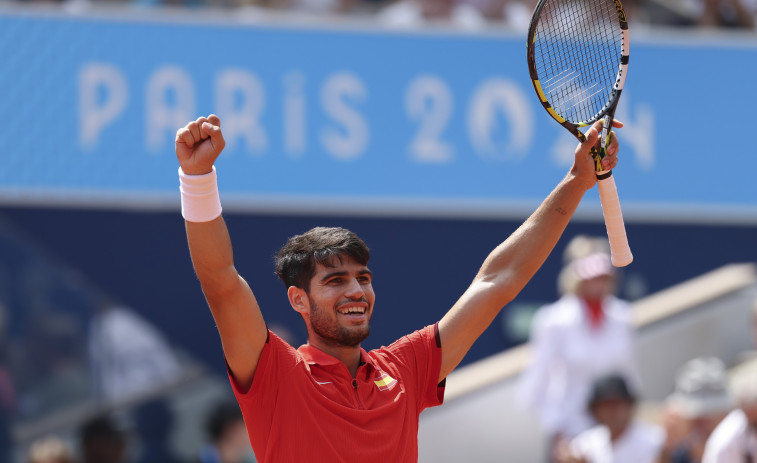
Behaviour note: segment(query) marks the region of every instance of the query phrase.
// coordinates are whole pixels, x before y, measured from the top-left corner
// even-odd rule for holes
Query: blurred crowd
[[[561,299],[537,310],[532,325],[529,341],[533,356],[520,380],[520,402],[534,413],[547,437],[545,448],[550,463],[722,463],[751,462],[757,455],[757,393],[757,303],[752,312],[753,348],[745,351],[730,366],[714,356],[695,357],[683,364],[671,379],[676,390],[662,403],[655,404],[656,413],[644,418],[638,410],[644,389],[636,356],[635,330],[629,304],[615,296],[619,277],[611,262],[606,239],[578,235],[568,245],[563,255],[564,267],[558,279]]]
[[[66,439],[58,435],[52,434],[39,438],[32,442],[24,456],[24,463],[252,463],[256,461],[249,442],[243,419],[236,402],[232,400],[217,403],[208,413],[204,423],[205,443],[193,458],[180,457],[171,447],[168,435],[172,427],[170,409],[160,400],[149,402],[139,407],[135,414],[136,422],[132,425],[125,424],[125,420],[117,414],[101,414],[90,418],[77,430],[73,439]]]
[[[57,261],[35,243],[6,222],[0,220],[0,384],[0,463],[248,463],[254,460],[242,418],[225,378],[202,379],[209,376],[192,358],[174,346],[166,334],[142,314],[108,295],[77,271]],[[185,436],[177,440],[177,433],[180,428]]]
[[[269,13],[297,14],[312,17],[349,17],[366,19],[389,28],[410,28],[422,25],[441,25],[470,30],[499,25],[518,31],[527,31],[532,11],[539,0],[14,0],[19,2],[52,3],[61,3],[78,12],[94,5],[126,4],[149,7],[154,6],[181,7],[210,7],[222,9],[236,9],[238,13],[249,19],[262,18]],[[655,26],[754,29],[757,15],[757,0],[625,0],[623,4],[633,28]]]
[[[157,328],[128,308],[115,305],[104,305],[93,313],[86,328],[80,329],[71,313],[61,309],[48,311],[32,320],[23,345],[3,333],[0,363],[0,463],[246,463],[255,461],[240,411],[223,378],[215,380],[215,393],[185,391],[197,380],[186,360],[182,358]],[[182,414],[175,403],[178,396],[198,408],[189,415],[191,422],[177,442],[176,435]],[[179,453],[177,447],[186,446],[186,433],[198,435],[197,441]]]

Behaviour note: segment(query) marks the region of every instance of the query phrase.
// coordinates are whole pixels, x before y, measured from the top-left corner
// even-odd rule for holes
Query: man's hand
[[[603,127],[603,120],[596,121],[586,134],[586,141],[578,145],[575,152],[575,159],[571,174],[575,177],[583,181],[587,190],[593,187],[596,183],[596,178],[595,163],[593,157],[590,155],[592,147],[599,149],[599,136]],[[601,161],[603,170],[607,171],[611,170],[617,166],[618,160],[617,156],[619,149],[617,138],[613,130],[611,133],[610,142],[607,147],[607,156]],[[623,123],[619,121],[613,121],[613,127],[618,128],[623,127]]]
[[[221,132],[219,116],[210,115],[206,117],[201,117],[178,130],[175,139],[175,149],[178,160],[184,173],[190,175],[199,175],[211,172],[213,164],[225,146],[225,141]]]

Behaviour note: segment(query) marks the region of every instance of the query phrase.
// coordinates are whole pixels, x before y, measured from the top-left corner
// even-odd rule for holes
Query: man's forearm
[[[185,221],[186,233],[191,257],[194,268],[204,290],[223,285],[226,279],[236,279],[236,273],[234,267],[232,246],[228,230],[222,215],[213,220],[208,222],[195,222]]]
[[[545,261],[559,239],[586,190],[586,184],[575,180],[569,174],[552,192],[532,215],[509,237],[489,254],[471,285],[440,322],[439,326],[443,349],[441,380],[456,367],[475,341],[492,322],[501,309],[513,300]]]
[[[505,304],[516,296],[543,264],[560,238],[586,191],[585,185],[569,174],[558,185],[542,203],[536,211],[508,238],[490,253],[477,275],[477,279],[496,282]]]

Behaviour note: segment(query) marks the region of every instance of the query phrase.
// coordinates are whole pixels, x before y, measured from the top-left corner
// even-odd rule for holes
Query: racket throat
[[[610,169],[609,171],[601,172],[599,172],[596,174],[597,180],[604,180],[611,177],[612,176],[612,172]]]

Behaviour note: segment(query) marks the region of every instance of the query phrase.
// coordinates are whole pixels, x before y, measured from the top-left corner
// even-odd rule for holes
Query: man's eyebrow
[[[338,276],[344,276],[348,275],[349,272],[345,271],[333,271],[335,272],[330,272],[323,276],[320,281],[323,282],[331,278]],[[358,272],[359,275],[367,275],[372,276],[372,271],[366,268],[367,269],[363,269]]]
[[[336,271],[328,273],[322,277],[320,281],[322,282],[336,276],[343,276],[347,275],[348,272],[344,271]]]

